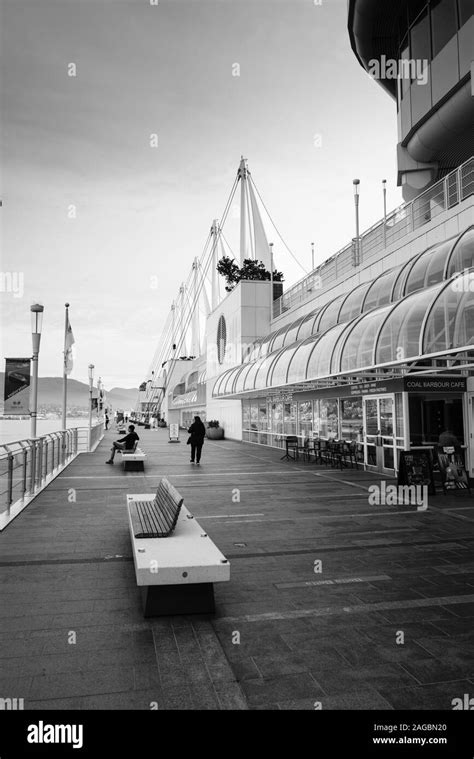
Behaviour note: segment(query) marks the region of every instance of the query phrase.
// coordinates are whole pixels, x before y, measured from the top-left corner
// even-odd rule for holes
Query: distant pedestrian
[[[105,415],[105,430],[108,430],[109,420],[108,412],[106,410]]]
[[[193,423],[188,430],[190,436],[188,442],[191,446],[191,457],[190,462],[199,465],[200,463],[202,449],[206,432],[205,427],[199,416],[195,416]]]
[[[104,463],[113,464],[114,462],[115,453],[119,450],[133,450],[136,444],[139,440],[139,436],[135,433],[135,429],[134,425],[130,425],[128,429],[128,433],[125,437],[118,440],[113,443],[111,451],[111,458]]]

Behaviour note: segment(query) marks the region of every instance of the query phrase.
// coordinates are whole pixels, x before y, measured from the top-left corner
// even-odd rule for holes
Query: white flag
[[[69,321],[69,317],[67,317],[67,325],[65,334],[64,355],[64,371],[68,376],[71,372],[73,367],[73,363],[72,346],[75,342],[71,326]]]

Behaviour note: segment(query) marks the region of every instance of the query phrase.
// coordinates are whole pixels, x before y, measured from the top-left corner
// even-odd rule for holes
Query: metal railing
[[[35,494],[54,474],[62,469],[76,454],[78,450],[78,428],[73,428],[63,431],[49,433],[34,439],[27,439],[10,442],[6,444],[0,444],[0,512],[6,511],[13,504]]]
[[[365,265],[372,262],[382,250],[430,222],[440,214],[450,209],[474,194],[474,156],[463,164],[427,189],[413,200],[400,206],[361,235],[361,264]],[[274,318],[310,299],[314,298],[314,293],[328,282],[336,285],[336,280],[341,281],[355,272],[352,260],[352,245],[349,244],[328,259],[274,302],[273,313]]]
[[[33,439],[29,438],[0,444],[0,514],[9,510],[11,506],[32,497],[57,474],[79,453],[93,450],[103,436],[103,422],[98,422],[90,432],[88,427],[76,427],[45,434]]]

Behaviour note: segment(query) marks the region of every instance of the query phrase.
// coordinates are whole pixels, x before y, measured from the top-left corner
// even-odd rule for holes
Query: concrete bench
[[[230,580],[230,564],[184,505],[182,497],[166,478],[162,478],[156,494],[127,494],[127,508],[137,584],[141,589],[145,617],[197,613],[203,614],[214,613],[215,608],[213,583]]]
[[[134,448],[130,450],[124,450],[120,451],[121,459],[125,470],[127,469],[135,471],[144,471],[144,462],[146,458],[146,454],[135,444]]]

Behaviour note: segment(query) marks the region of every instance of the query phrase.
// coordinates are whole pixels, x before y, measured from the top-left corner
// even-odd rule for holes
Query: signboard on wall
[[[404,389],[409,392],[421,392],[425,393],[430,392],[465,392],[467,389],[467,379],[464,377],[453,378],[427,377],[411,378],[405,375],[404,380]]]
[[[6,364],[4,382],[4,413],[12,415],[28,415],[30,412],[29,406],[30,394],[30,358],[6,358]]]

